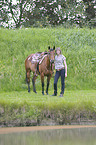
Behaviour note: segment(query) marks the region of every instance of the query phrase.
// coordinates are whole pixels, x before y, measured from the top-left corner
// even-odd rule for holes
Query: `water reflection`
[[[54,130],[38,131],[26,132],[20,133],[16,133],[10,134],[0,135],[0,145],[96,145],[96,128],[84,128],[86,129],[82,128],[83,129],[79,128],[81,129],[68,129]]]

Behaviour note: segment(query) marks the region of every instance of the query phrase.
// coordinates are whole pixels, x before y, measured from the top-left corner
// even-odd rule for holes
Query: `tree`
[[[86,12],[86,21],[88,21],[90,25],[91,28],[91,25],[96,26],[96,1],[94,0],[83,0],[86,8],[85,14]]]
[[[53,26],[62,24],[68,21],[71,24],[77,23],[78,24],[81,26],[83,24],[81,24],[83,20],[83,10],[84,6],[83,3],[77,2],[75,1],[77,0],[66,0],[68,1],[62,0],[35,0],[34,2],[35,6],[33,11],[31,13],[30,10],[27,14],[27,15],[29,22],[30,25],[35,25],[36,27],[36,23],[37,24],[45,26],[48,24],[52,25]]]
[[[81,26],[79,27],[83,27],[84,23],[88,22],[86,21],[90,22],[90,20],[95,18],[96,14],[95,8],[94,7],[96,2],[94,1],[96,0],[82,0],[84,1],[76,0],[17,0],[15,1],[17,2],[13,3],[14,0],[1,0],[2,6],[1,4],[0,13],[1,18],[0,20],[2,25],[4,26],[6,24],[7,27],[10,27],[14,25],[14,27],[18,28],[22,25],[26,26],[24,27],[36,26],[34,27],[40,26],[45,27],[48,25],[54,26],[59,25],[67,23],[66,22],[71,25],[75,24]]]
[[[1,0],[2,5],[0,14],[1,18],[1,21],[3,21],[3,23],[7,23],[8,24],[8,28],[11,22],[14,23],[14,24],[16,28],[20,27],[20,26],[24,20],[23,15],[24,11],[25,11],[27,6],[30,5],[31,1],[30,3],[31,0],[30,1],[28,0],[16,0],[16,3],[13,2],[15,1],[9,0]]]

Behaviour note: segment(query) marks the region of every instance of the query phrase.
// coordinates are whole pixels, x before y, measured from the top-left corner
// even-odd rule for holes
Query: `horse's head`
[[[54,64],[55,54],[55,46],[52,48],[51,49],[49,45],[48,50],[49,48],[49,57],[51,65],[53,62]]]

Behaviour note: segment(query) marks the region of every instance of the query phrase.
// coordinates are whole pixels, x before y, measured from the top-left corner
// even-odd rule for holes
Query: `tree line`
[[[94,0],[0,0],[1,5],[0,8],[0,26],[5,27],[13,27],[18,28],[22,26],[27,27],[37,27],[56,26],[63,25],[67,27],[67,26],[71,25],[70,26],[76,25],[80,27],[86,26],[95,27],[96,27],[96,1]]]

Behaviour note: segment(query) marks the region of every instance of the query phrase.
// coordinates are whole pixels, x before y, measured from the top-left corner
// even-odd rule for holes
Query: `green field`
[[[35,125],[39,125],[46,124],[48,121],[50,125],[52,122],[58,124],[77,123],[79,124],[84,121],[88,122],[92,121],[96,121],[96,29],[89,29],[85,28],[81,29],[75,28],[71,29],[67,29],[56,27],[58,28],[33,28],[12,30],[4,29],[0,29],[0,126],[18,126]],[[38,94],[34,94],[32,90],[32,81],[31,84],[31,93],[27,93],[27,85],[25,81],[25,69],[24,62],[26,58],[29,54],[34,53],[40,51],[46,51],[49,45],[52,47],[55,45],[56,47],[60,47],[62,51],[66,58],[68,69],[68,76],[65,81],[65,94],[63,98],[59,98],[60,88],[61,84],[59,79],[58,86],[58,97],[52,97],[53,91],[53,86],[54,76],[51,80],[49,88],[49,95],[42,96],[41,91],[41,83],[39,75],[36,81],[36,86]],[[46,86],[46,77],[45,79],[45,88]]]
[[[68,90],[77,89],[96,89],[96,59],[95,61],[94,59],[92,64],[92,59],[96,58],[96,29],[86,29],[88,28],[79,29],[73,28],[75,29],[65,29],[61,27],[62,28],[57,27],[59,28],[36,28],[20,29],[16,30],[0,29],[0,91],[22,91],[27,90],[27,86],[25,83],[25,69],[24,62],[26,58],[29,54],[34,53],[40,51],[46,51],[49,45],[52,47],[54,46],[62,48],[61,49],[63,54],[65,55],[68,67],[68,76],[66,79],[66,87]],[[41,90],[40,80],[39,76],[36,82],[37,89]],[[51,85],[50,89],[54,90],[53,89],[52,87],[53,85],[53,80],[51,80]],[[60,84],[58,84],[59,88]]]

